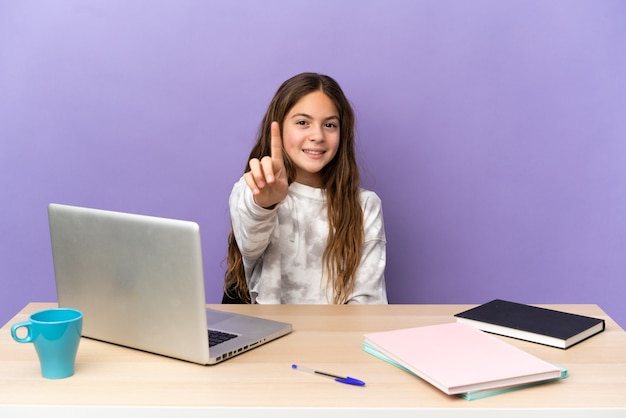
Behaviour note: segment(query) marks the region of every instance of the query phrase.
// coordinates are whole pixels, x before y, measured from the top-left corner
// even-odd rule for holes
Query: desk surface
[[[215,366],[202,366],[83,338],[77,356],[76,374],[68,379],[48,380],[41,377],[37,358],[33,345],[15,343],[10,336],[10,324],[28,319],[28,314],[55,304],[30,303],[0,330],[0,412],[28,412],[33,416],[78,416],[89,410],[91,416],[96,417],[111,413],[111,409],[135,413],[150,410],[152,416],[179,407],[178,416],[206,416],[208,409],[232,408],[241,412],[254,411],[256,416],[291,417],[295,409],[302,416],[319,416],[320,407],[330,416],[356,408],[361,416],[413,416],[419,411],[424,416],[501,416],[504,408],[511,417],[523,412],[541,416],[541,412],[554,416],[555,409],[571,409],[568,416],[586,416],[592,408],[595,416],[626,416],[626,333],[596,305],[541,305],[574,313],[604,318],[607,326],[605,331],[567,350],[559,349],[503,337],[506,341],[543,359],[569,369],[569,377],[562,381],[472,401],[444,394],[429,384],[362,351],[363,333],[449,322],[455,321],[452,315],[475,305],[323,305],[209,305],[214,308],[291,322],[294,330],[291,334]],[[292,363],[360,378],[367,382],[367,387],[355,387],[291,370]]]

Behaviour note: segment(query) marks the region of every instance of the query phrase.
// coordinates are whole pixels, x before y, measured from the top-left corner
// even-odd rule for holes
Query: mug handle
[[[11,328],[11,334],[14,340],[21,343],[27,343],[32,342],[33,337],[32,334],[30,326],[33,325],[29,322],[21,322],[14,324]],[[22,327],[26,328],[28,332],[26,336],[24,338],[20,338],[17,334],[17,330]]]

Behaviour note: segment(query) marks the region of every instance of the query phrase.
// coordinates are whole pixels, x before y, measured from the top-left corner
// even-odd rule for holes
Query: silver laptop
[[[228,313],[206,308],[200,232],[199,226],[193,222],[56,204],[49,204],[48,213],[57,292],[59,306],[80,309],[84,314],[83,336],[153,353],[201,364],[215,364],[290,333],[292,329],[291,324],[244,315]]]

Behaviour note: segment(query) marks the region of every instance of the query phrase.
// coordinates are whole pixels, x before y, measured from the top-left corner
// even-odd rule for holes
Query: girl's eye
[[[333,123],[329,123],[331,122],[325,124],[326,129],[327,128],[331,128],[333,129],[337,128],[337,124]]]
[[[307,124],[307,122],[303,120],[299,120],[301,121],[297,121],[296,124],[302,126],[306,126]]]

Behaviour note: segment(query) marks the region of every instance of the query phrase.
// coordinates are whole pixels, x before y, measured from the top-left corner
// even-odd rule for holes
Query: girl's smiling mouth
[[[312,155],[313,156],[322,155],[326,152],[323,150],[317,150],[307,149],[303,149],[303,152],[306,154]]]

